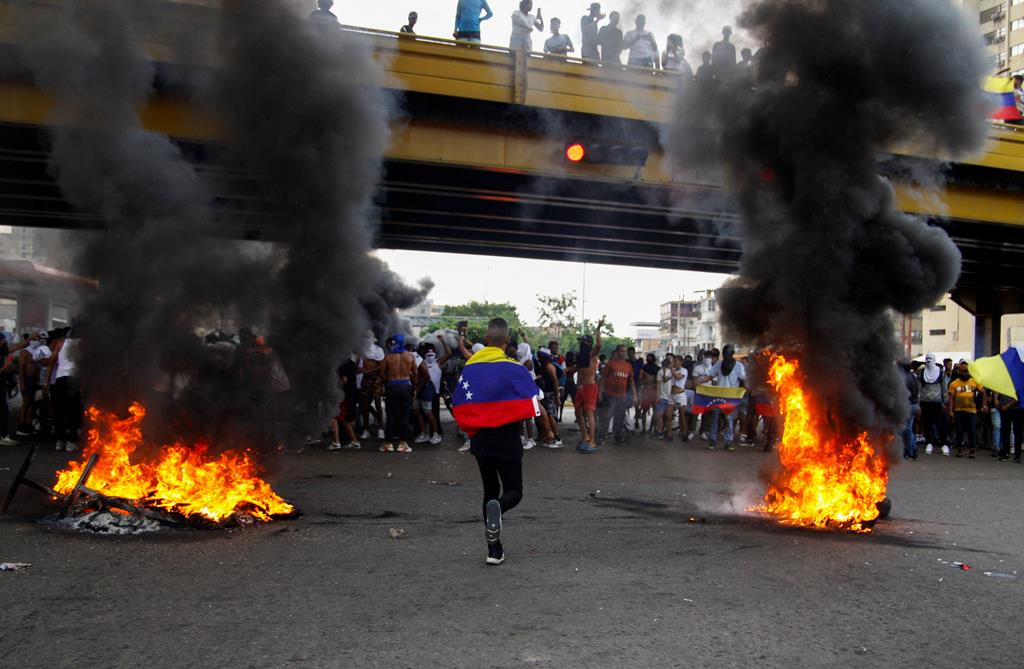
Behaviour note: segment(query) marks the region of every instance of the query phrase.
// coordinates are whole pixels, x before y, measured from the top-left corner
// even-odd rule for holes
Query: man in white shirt
[[[623,42],[625,47],[629,49],[628,65],[653,69],[657,69],[659,65],[658,60],[659,51],[653,34],[645,29],[646,17],[642,14],[635,18],[635,29],[626,33]]]
[[[714,386],[732,388],[745,387],[746,373],[744,364],[734,359],[735,350],[733,345],[727,343],[722,350],[722,360],[714,365],[706,376],[696,378],[698,383],[706,383],[711,382]],[[710,443],[709,448],[714,448],[718,440],[719,417],[722,413],[721,409],[716,408],[707,414],[710,418],[708,437]],[[725,416],[725,429],[723,435],[727,450],[736,450],[733,441],[733,428],[737,412],[732,412]]]
[[[535,16],[530,13],[533,8],[533,0],[521,0],[518,10],[512,14],[512,32],[510,40],[510,50],[517,50],[532,51],[532,39],[531,34],[534,29],[544,31],[544,24],[540,8]]]

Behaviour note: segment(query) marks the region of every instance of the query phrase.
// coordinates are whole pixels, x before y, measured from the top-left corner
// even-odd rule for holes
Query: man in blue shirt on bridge
[[[493,13],[486,0],[459,0],[456,12],[454,37],[456,40],[477,43],[481,43],[481,32],[480,25],[481,21],[493,18]]]

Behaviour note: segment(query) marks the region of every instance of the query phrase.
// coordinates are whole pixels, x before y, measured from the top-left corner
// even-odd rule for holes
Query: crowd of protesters
[[[17,443],[10,434],[12,419],[9,402],[20,396],[20,409],[16,418],[16,436],[20,438],[54,439],[57,451],[77,451],[83,411],[77,360],[78,340],[72,336],[70,328],[58,328],[48,331],[35,331],[23,334],[17,342],[5,332],[0,331],[0,354],[3,364],[0,368],[0,445],[13,445]]]

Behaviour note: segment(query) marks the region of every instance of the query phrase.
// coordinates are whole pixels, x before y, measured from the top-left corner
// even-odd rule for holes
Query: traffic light
[[[650,152],[645,147],[615,144],[611,145],[597,141],[587,140],[572,140],[566,143],[564,154],[566,161],[577,165],[581,163],[641,167],[645,165]]]

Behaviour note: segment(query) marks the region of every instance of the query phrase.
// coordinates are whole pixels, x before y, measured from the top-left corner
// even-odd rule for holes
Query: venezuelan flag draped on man
[[[471,437],[481,429],[501,426],[512,422],[534,418],[538,413],[536,397],[538,392],[538,387],[529,371],[522,365],[506,356],[502,349],[488,346],[474,354],[467,362],[452,396],[452,412],[461,429]]]
[[[1024,397],[1024,346],[1017,345],[1008,349],[1000,355],[990,357],[980,358],[968,364],[969,371],[974,380],[986,387],[1002,395],[1020,400]]]

